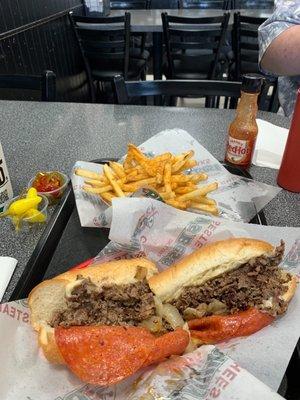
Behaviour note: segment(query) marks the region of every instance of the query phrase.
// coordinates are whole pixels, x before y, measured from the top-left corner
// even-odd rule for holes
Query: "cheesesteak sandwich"
[[[277,248],[264,241],[244,238],[233,238],[226,240],[220,241],[209,244],[189,255],[159,274],[152,276],[149,280],[149,285],[152,291],[163,303],[171,304],[177,308],[184,320],[188,322],[192,337],[197,344],[207,343],[214,343],[234,337],[249,335],[271,323],[275,317],[285,312],[296,289],[296,278],[278,267],[282,259],[284,251],[284,245],[282,241]]]
[[[148,284],[148,279],[157,273],[156,265],[145,259],[115,261],[91,266],[78,271],[73,270],[41,283],[33,289],[29,296],[31,324],[38,333],[38,342],[49,362],[66,364],[79,378],[88,383],[103,385],[113,384],[131,375],[141,368],[162,360],[171,355],[182,354],[189,343],[189,332],[180,328],[175,330],[161,329],[159,335],[154,336],[148,327],[151,321],[150,327],[156,326],[156,309],[154,296]]]
[[[296,289],[296,278],[279,267],[284,251],[284,242],[276,247],[263,241],[245,238],[234,238],[209,244],[191,254],[159,274],[155,265],[146,259],[120,260],[91,266],[77,271],[73,270],[41,283],[29,295],[31,322],[38,335],[39,344],[49,362],[66,364],[80,379],[91,384],[104,385],[113,384],[133,374],[140,369],[172,355],[178,355],[191,350],[190,336],[195,344],[211,344],[237,337],[250,335],[268,325],[279,315],[285,312]]]

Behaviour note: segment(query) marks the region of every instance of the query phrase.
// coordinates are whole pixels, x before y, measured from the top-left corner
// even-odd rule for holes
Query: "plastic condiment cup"
[[[56,204],[60,199],[65,191],[69,181],[69,177],[65,174],[60,172],[59,173],[63,179],[63,184],[58,188],[54,190],[50,191],[42,192],[38,192],[38,195],[42,195],[46,196],[48,200],[50,205]],[[28,188],[32,187],[33,182],[36,178],[36,176],[30,180],[28,184]],[[45,173],[50,174],[58,171],[48,171]]]
[[[49,204],[48,199],[47,197],[41,194],[38,196],[42,197],[42,201],[38,204],[37,209],[39,211],[45,216],[45,221],[43,222],[34,222],[30,221],[35,217],[30,217],[24,218],[20,221],[19,230],[22,231],[27,231],[31,230],[34,226],[38,226],[45,223],[47,221],[48,213],[47,209]],[[12,199],[6,202],[4,206],[4,211],[3,209],[4,213],[14,201],[24,198],[24,196],[17,196]],[[8,215],[8,216],[4,217],[10,219],[13,225],[15,226],[13,222],[13,216]]]

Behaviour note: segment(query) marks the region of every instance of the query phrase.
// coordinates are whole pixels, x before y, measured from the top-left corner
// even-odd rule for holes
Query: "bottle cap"
[[[242,85],[241,89],[243,92],[250,93],[260,93],[262,85],[263,77],[257,74],[247,74],[242,76]]]

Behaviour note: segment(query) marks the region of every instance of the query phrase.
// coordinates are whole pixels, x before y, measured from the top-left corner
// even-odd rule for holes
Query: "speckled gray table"
[[[172,108],[133,106],[98,105],[88,104],[15,102],[0,101],[0,115],[1,139],[15,194],[19,193],[33,175],[39,170],[57,169],[68,174],[76,160],[89,160],[98,158],[119,156],[125,153],[128,141],[139,144],[163,129],[179,127],[186,130],[197,139],[218,159],[224,159],[224,145],[228,125],[233,118],[234,112],[229,110],[218,110],[183,108]],[[0,255],[11,256],[18,259],[18,265],[8,288],[7,294],[3,300],[7,300],[20,276],[41,234],[37,231],[35,235],[17,237],[7,220],[0,220]],[[264,209],[268,224],[286,226],[300,226],[300,195],[283,191]],[[270,184],[276,184],[277,171],[266,168],[252,167],[250,171],[255,179]],[[284,127],[289,127],[289,120],[274,114],[261,113],[259,117]]]

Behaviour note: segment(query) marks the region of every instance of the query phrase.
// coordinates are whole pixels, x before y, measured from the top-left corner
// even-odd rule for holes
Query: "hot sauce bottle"
[[[230,125],[226,150],[225,161],[231,164],[233,164],[246,169],[250,166],[254,148],[258,131],[258,127],[256,122],[256,118],[258,107],[257,102],[262,83],[262,78],[256,75],[243,75],[242,80],[241,97],[236,112],[236,117]]]

